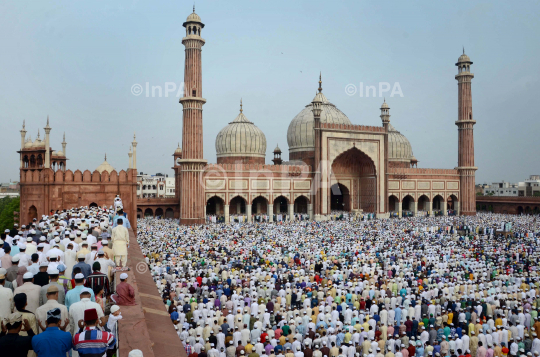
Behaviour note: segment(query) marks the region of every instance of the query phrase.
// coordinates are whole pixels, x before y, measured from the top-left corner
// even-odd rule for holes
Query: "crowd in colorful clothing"
[[[120,282],[113,286],[114,274],[118,267],[126,265],[129,234],[127,229],[130,225],[127,215],[123,212],[121,200],[118,196],[112,207],[83,207],[53,212],[20,227],[16,224],[1,235],[0,246],[0,355],[12,357],[65,357],[67,352],[71,356],[98,356],[113,355],[116,351],[117,322],[122,318],[121,305],[134,305],[134,295],[126,273],[120,274]]]
[[[535,216],[479,214],[475,216],[418,217],[356,221],[344,220],[321,222],[305,221],[297,222],[210,224],[198,226],[180,226],[176,220],[139,219],[137,238],[168,312],[189,357],[357,357],[471,357],[540,356],[540,284],[538,269],[540,236]]]

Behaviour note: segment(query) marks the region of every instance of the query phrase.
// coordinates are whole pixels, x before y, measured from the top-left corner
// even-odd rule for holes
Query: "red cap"
[[[96,309],[88,309],[84,311],[84,321],[88,321],[97,320],[98,318],[97,312]]]

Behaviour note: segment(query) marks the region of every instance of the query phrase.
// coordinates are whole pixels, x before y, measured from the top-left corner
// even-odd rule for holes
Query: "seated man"
[[[125,273],[121,273],[120,278],[121,282],[116,286],[116,294],[111,295],[111,299],[115,302],[116,305],[120,305],[129,306],[136,305],[135,300],[135,296],[133,287],[129,284],[127,282],[128,275]]]

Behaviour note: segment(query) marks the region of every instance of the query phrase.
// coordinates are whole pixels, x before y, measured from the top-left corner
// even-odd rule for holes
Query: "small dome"
[[[194,12],[187,17],[186,22],[201,22],[201,17]]]
[[[389,125],[388,144],[389,151],[388,156],[389,161],[393,161],[410,162],[413,158],[413,154],[411,145],[407,138],[393,127],[390,123]]]
[[[469,57],[465,53],[463,49],[463,54],[458,58],[458,62],[456,63],[468,63],[472,64],[472,62]]]
[[[25,143],[24,148],[31,148],[33,144],[31,137],[29,136]]]
[[[387,103],[384,101],[383,104],[382,104],[380,109],[390,109]]]
[[[114,170],[116,170],[107,162],[106,157],[106,156],[105,154],[105,159],[103,163],[96,168],[96,169],[100,174],[104,171],[106,171],[109,173],[110,173]]]
[[[278,145],[276,145],[276,147],[273,152],[276,153],[281,153],[282,152]]]
[[[287,140],[289,148],[289,152],[306,151],[314,150],[314,118],[312,110],[314,106],[310,103],[297,115],[293,119],[288,127],[287,136]],[[350,125],[351,123],[347,116],[342,112],[333,104],[329,102],[322,92],[316,94],[316,98],[322,102],[321,109],[322,107],[320,122],[325,123],[345,124]]]
[[[175,151],[174,153],[177,154],[182,154],[182,150],[179,144],[178,145],[178,146]]]
[[[61,151],[58,151],[56,152],[58,157],[63,157],[64,155],[65,154]]]
[[[37,148],[42,147],[46,144],[42,141],[41,141],[39,137],[33,142],[32,147]]]
[[[230,123],[218,133],[215,143],[217,158],[224,157],[236,156],[247,157],[265,157],[267,143],[264,133],[256,126],[246,118],[241,109],[240,114]]]
[[[51,154],[51,156],[55,157],[58,156],[58,155],[57,151],[52,151]]]

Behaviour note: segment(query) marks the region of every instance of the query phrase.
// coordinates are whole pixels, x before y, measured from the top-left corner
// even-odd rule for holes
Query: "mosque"
[[[369,213],[379,218],[407,215],[447,215],[449,210],[455,214],[474,215],[476,210],[474,150],[471,81],[474,76],[470,71],[471,59],[464,53],[458,58],[456,79],[458,83],[458,117],[455,123],[458,128],[458,166],[452,169],[435,169],[419,168],[409,140],[392,125],[389,105],[384,101],[380,108],[381,127],[355,124],[324,95],[320,76],[316,95],[290,122],[287,133],[289,162],[282,161],[280,148],[276,147],[273,152],[272,165],[266,163],[267,142],[264,133],[245,115],[241,103],[238,116],[220,131],[215,140],[217,163],[209,163],[203,157],[203,107],[207,100],[203,98],[201,55],[205,40],[200,36],[205,25],[194,10],[182,25],[187,29],[182,42],[185,48],[184,95],[179,101],[183,108],[182,146],[174,152],[175,198],[146,200],[137,199],[136,160],[136,140],[132,144],[129,168],[118,173],[104,161],[100,170],[71,173],[66,169],[65,140],[63,150],[50,152],[48,134],[42,155],[46,161],[41,163],[27,161],[28,153],[38,147],[21,136],[21,217],[29,217],[28,210],[32,207],[43,207],[32,214],[41,214],[57,207],[66,207],[67,202],[59,200],[57,192],[57,201],[40,205],[38,195],[33,196],[33,204],[23,196],[25,191],[40,192],[37,186],[60,185],[66,182],[84,182],[87,189],[93,185],[102,185],[92,191],[120,194],[131,217],[144,215],[147,208],[154,212],[159,207],[172,217],[180,218],[182,224],[203,224],[208,215],[224,216],[226,223],[233,216],[242,215],[249,222],[254,215],[287,215],[303,214],[314,220],[326,220],[334,211],[346,211],[356,214]],[[85,198],[79,189],[78,205],[99,204],[111,201],[107,194]]]

